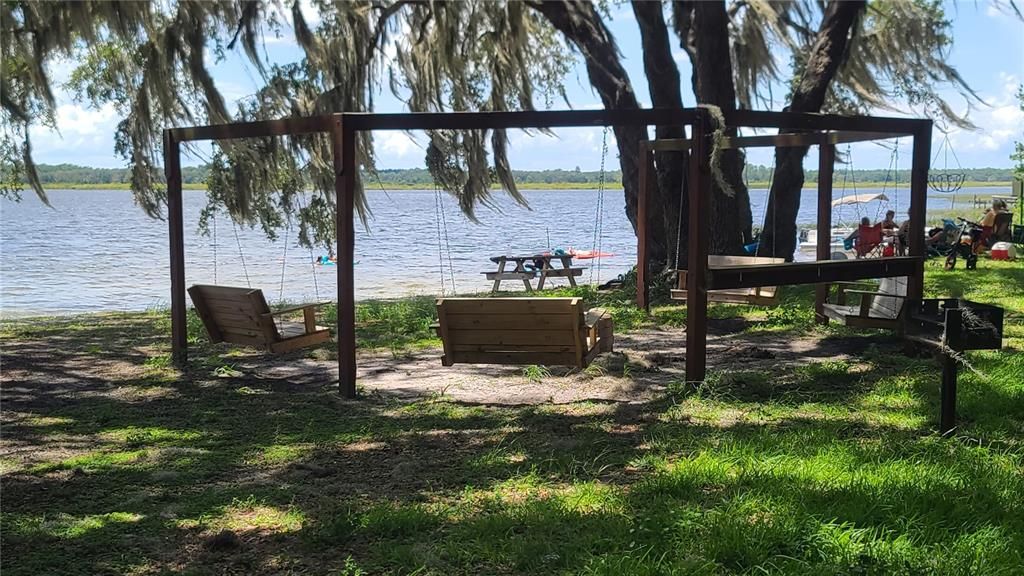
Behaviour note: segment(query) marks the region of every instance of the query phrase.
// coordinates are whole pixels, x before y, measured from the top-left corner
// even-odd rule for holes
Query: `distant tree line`
[[[94,168],[65,163],[56,165],[38,164],[37,169],[40,180],[44,185],[48,183],[77,184],[112,184],[131,183],[131,170],[127,168]],[[182,177],[184,183],[205,183],[209,172],[208,166],[182,167]]]
[[[67,164],[50,165],[41,163],[37,167],[41,183],[84,184],[117,184],[130,182],[130,170],[126,168],[96,168]],[[577,168],[573,170],[554,169],[550,170],[517,170],[513,172],[517,182],[525,184],[598,184],[601,178],[600,171],[584,171]],[[427,169],[380,169],[376,175],[364,174],[366,185],[372,188],[378,179],[385,187],[389,185],[433,187],[433,180]],[[899,170],[895,175],[884,169],[865,169],[851,171],[848,177],[858,182],[877,182],[892,181],[897,178],[899,182],[909,182],[910,170]],[[972,168],[963,170],[967,181],[978,182],[1005,182],[1013,179],[1013,168]],[[773,171],[772,167],[748,164],[743,173],[749,182],[769,182]],[[205,183],[209,171],[207,165],[182,168],[183,182],[187,184]],[[604,176],[606,183],[618,187],[621,183],[621,170],[607,171]],[[817,182],[817,170],[807,170],[806,177],[808,182]],[[837,166],[835,176],[836,182],[841,182],[846,172],[841,166]]]

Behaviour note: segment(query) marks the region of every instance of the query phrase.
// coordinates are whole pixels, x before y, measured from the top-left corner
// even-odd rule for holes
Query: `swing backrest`
[[[872,297],[869,313],[869,317],[892,319],[898,318],[902,310],[905,298],[901,298],[896,296],[906,297],[907,293],[908,278],[904,276],[898,277],[881,278],[878,290],[878,295]]]
[[[205,326],[212,342],[222,342],[258,347],[268,347],[281,338],[270,315],[271,311],[261,290],[249,288],[209,285],[195,285],[187,289],[197,312]]]
[[[566,365],[584,367],[588,356],[588,329],[584,315],[584,306],[581,298],[445,298],[437,300],[438,330],[444,347],[443,365],[448,366],[456,363]]]

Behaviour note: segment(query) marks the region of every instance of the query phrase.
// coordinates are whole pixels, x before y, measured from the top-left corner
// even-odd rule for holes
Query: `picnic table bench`
[[[498,265],[497,271],[486,271],[482,272],[488,280],[493,280],[492,294],[498,291],[502,280],[521,280],[527,292],[534,290],[531,283],[534,278],[538,278],[537,290],[542,290],[547,278],[567,278],[571,286],[577,286],[575,277],[582,275],[584,268],[572,266],[572,256],[568,254],[560,255],[550,255],[538,254],[526,256],[494,256],[489,259]],[[551,266],[554,259],[560,262],[561,268]],[[509,263],[514,264],[514,270],[505,270]]]

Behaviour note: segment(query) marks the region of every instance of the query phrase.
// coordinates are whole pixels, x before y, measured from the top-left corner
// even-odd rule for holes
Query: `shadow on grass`
[[[850,345],[869,368],[835,362],[779,372],[766,398],[742,380],[719,382],[709,390],[676,389],[652,402],[503,407],[454,403],[442,397],[402,403],[383,396],[351,402],[317,386],[286,386],[245,375],[217,377],[207,361],[217,349],[200,344],[193,349],[197,367],[184,375],[151,359],[165,356],[160,325],[124,320],[101,326],[57,327],[5,342],[4,457],[23,454],[31,465],[4,475],[3,571],[10,574],[175,571],[194,573],[366,572],[491,573],[743,573],[752,571],[902,573],[1010,572],[1024,560],[1024,510],[1019,437],[1021,390],[997,381],[972,381],[963,411],[1001,444],[940,441],[924,426],[895,425],[851,413],[885,381],[903,404],[878,408],[930,423],[937,405],[936,367],[868,346]],[[703,421],[693,411],[707,407],[738,412],[769,411],[759,423],[729,416]],[[994,418],[983,418],[986,403],[1003,403]],[[220,530],[232,530],[238,540],[210,538]]]

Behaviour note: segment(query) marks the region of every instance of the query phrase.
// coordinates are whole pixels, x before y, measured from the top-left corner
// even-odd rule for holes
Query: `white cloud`
[[[414,138],[405,132],[395,131],[382,131],[374,134],[375,146],[377,153],[384,164],[389,160],[410,158],[414,155],[418,155],[422,152],[422,148]]]
[[[986,4],[984,12],[986,16],[997,19],[1016,18],[1016,12],[1007,0],[989,0]]]
[[[56,111],[56,130],[36,125],[30,129],[33,146],[33,156],[38,163],[55,163],[68,162],[96,166],[107,166],[123,164],[113,153],[115,129],[120,117],[112,104],[107,104],[98,109],[90,109],[77,104],[60,104]]]
[[[971,131],[954,128],[949,131],[950,144],[954,149],[970,152],[986,153],[1000,164],[1006,163],[1004,156],[1009,154],[1009,149],[1013,141],[1020,138],[1024,129],[1024,114],[1016,98],[1016,92],[1021,80],[1014,75],[1003,72],[999,74],[998,92],[994,95],[982,94],[990,106],[977,106],[971,113],[969,119],[978,126],[978,131]],[[940,131],[936,131],[933,138],[933,149],[942,144],[943,135]],[[1007,154],[998,154],[1003,150]]]
[[[94,135],[100,132],[109,130],[113,121],[118,117],[113,105],[109,103],[98,109],[88,109],[76,104],[67,104],[61,105],[57,108],[56,125],[65,140],[85,137]]]

